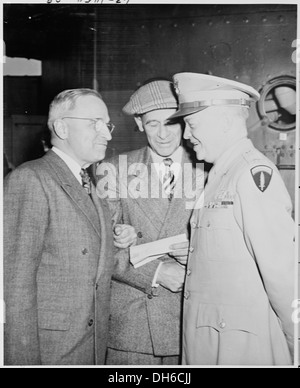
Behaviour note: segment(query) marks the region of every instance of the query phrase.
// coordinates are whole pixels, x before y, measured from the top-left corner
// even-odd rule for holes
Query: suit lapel
[[[100,246],[99,259],[98,268],[96,278],[96,284],[99,279],[100,275],[105,272],[104,271],[106,265],[106,260],[110,258],[107,257],[107,247],[109,239],[108,232],[112,230],[112,218],[107,203],[103,200],[98,197],[94,185],[92,185],[92,189],[91,194],[93,201],[97,210],[97,213],[99,217],[100,227],[100,236],[101,242]],[[109,233],[112,235],[112,232]],[[110,251],[113,252],[113,249]],[[113,254],[110,255],[113,256]]]
[[[182,225],[184,231],[186,231],[186,226],[189,220],[191,215],[191,211],[185,208],[185,202],[180,199],[173,198],[171,202],[166,216],[162,227],[159,234],[159,239],[161,239],[178,233],[179,226]]]
[[[46,161],[50,164],[52,168],[55,172],[57,179],[62,188],[71,199],[75,207],[79,208],[91,224],[95,230],[100,237],[100,226],[97,212],[93,203],[82,186],[79,183],[64,161],[60,157],[50,150],[44,157]]]
[[[62,187],[65,191],[70,197],[74,203],[82,212],[87,218],[99,236],[100,236],[100,228],[99,221],[97,213],[96,208],[93,202],[86,192],[79,186],[80,188],[68,185],[69,184],[62,184]]]
[[[175,193],[178,192],[178,197],[174,196],[169,205],[167,213],[159,235],[159,239],[172,235],[178,231],[178,225],[184,225],[184,229],[186,229],[186,226],[192,212],[186,209],[186,199],[184,195],[185,191],[184,190],[183,176],[184,166],[185,163],[192,163],[186,151],[184,149],[183,151],[181,166],[181,173],[176,183],[175,188]],[[193,169],[193,180],[194,178],[194,167]]]
[[[153,168],[151,174],[151,166],[152,160],[150,152],[148,146],[143,149],[142,155],[138,155],[137,158],[138,162],[143,164],[147,166],[147,170],[144,170],[140,175],[137,167],[128,178],[128,188],[135,182],[134,187],[137,187],[139,182],[141,187],[147,187],[148,198],[143,198],[139,197],[134,200],[141,210],[159,233],[163,225],[167,209],[169,205],[167,199],[163,200],[161,198],[161,186],[156,172]],[[152,198],[152,193],[157,193],[158,198]],[[130,197],[130,190],[129,195]]]

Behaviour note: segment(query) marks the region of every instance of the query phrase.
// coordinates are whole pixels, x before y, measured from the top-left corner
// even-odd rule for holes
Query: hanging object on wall
[[[269,127],[279,131],[289,131],[295,129],[296,123],[296,77],[285,75],[287,76],[282,76],[276,77],[270,80],[264,85],[260,91],[261,97],[257,105],[258,111],[264,125],[268,125]]]

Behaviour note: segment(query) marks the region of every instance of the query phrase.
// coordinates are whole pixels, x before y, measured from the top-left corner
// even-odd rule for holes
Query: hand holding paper
[[[115,247],[123,249],[127,248],[132,245],[135,245],[137,240],[137,235],[134,228],[130,225],[124,224],[117,224],[114,228],[114,243]]]
[[[182,265],[186,265],[189,251],[189,241],[185,241],[185,242],[173,244],[170,246],[170,250],[171,250],[168,254],[170,255],[169,256],[173,257]]]
[[[163,262],[160,268],[157,279],[157,283],[172,292],[176,293],[182,291],[184,283],[186,270],[184,266],[180,265],[179,263],[174,260]]]
[[[181,243],[188,244],[187,238],[185,234],[174,236],[167,238],[158,240],[153,242],[135,246],[130,247],[130,260],[134,267],[137,268],[147,263],[167,254],[172,250],[170,247],[175,244]]]

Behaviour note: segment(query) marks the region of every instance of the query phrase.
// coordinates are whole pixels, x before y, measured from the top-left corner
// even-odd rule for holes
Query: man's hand
[[[158,276],[156,282],[162,286],[166,288],[175,293],[180,292],[183,288],[185,277],[185,267],[181,265],[175,261],[167,261],[162,264],[159,270]]]
[[[134,228],[130,225],[124,224],[117,224],[114,228],[114,243],[115,247],[122,249],[124,249],[136,244],[137,240],[137,235]]]
[[[173,244],[169,247],[171,251],[170,253],[169,251],[169,256],[176,259],[180,264],[185,265],[187,264],[188,255],[189,251],[189,241],[181,243]]]

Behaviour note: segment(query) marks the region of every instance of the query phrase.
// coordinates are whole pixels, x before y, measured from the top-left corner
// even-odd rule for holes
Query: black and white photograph
[[[2,39],[2,81],[1,85],[3,173],[1,196],[0,368],[99,368],[101,382],[139,385],[158,383],[197,384],[197,376],[201,368],[298,368],[300,307],[299,286],[299,148],[298,93],[300,51],[298,2],[207,2],[111,0],[67,0],[5,1],[1,4]]]

